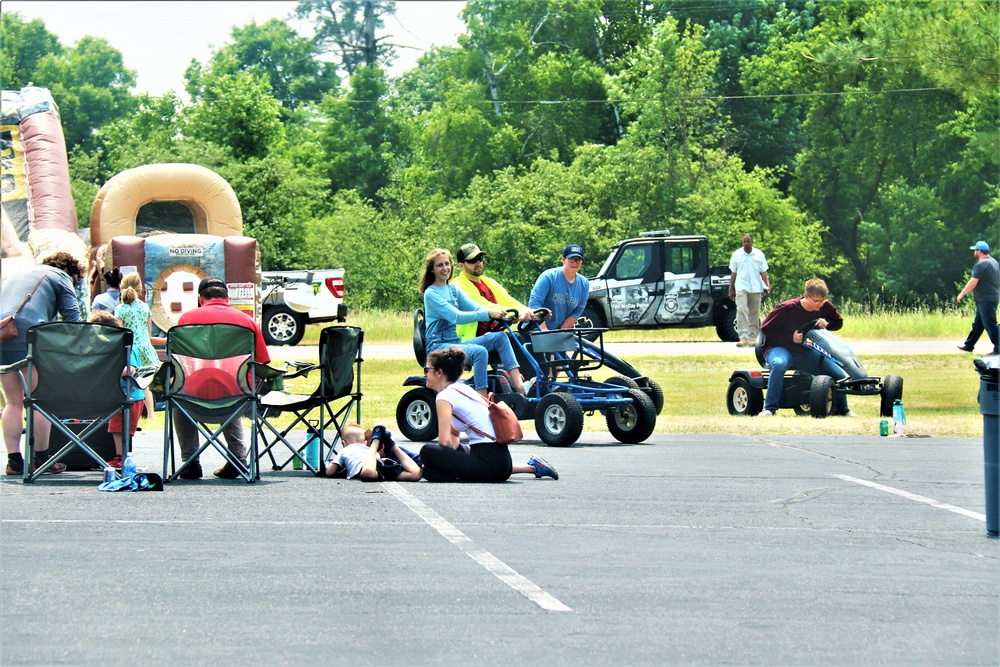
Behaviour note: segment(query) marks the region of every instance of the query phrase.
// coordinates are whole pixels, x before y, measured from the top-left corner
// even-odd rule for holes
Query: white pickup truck
[[[346,320],[347,307],[343,304],[344,292],[344,269],[326,270],[276,271],[262,272],[262,307],[261,328],[267,345],[296,345],[302,339],[306,324]]]

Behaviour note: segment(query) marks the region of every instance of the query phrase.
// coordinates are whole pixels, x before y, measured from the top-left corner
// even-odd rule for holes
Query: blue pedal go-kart
[[[850,347],[829,331],[815,328],[814,319],[799,329],[804,335],[804,345],[810,347],[834,362],[843,372],[843,378],[835,378],[825,375],[813,375],[797,370],[786,373],[778,408],[792,408],[797,415],[810,415],[818,419],[832,414],[835,394],[840,393],[855,395],[880,395],[880,416],[891,417],[893,402],[903,396],[903,379],[898,375],[870,376]],[[764,334],[760,333],[754,353],[763,370],[736,370],[731,374],[726,398],[728,411],[732,415],[754,416],[762,411],[770,372],[763,354]]]
[[[538,437],[549,446],[570,446],[578,440],[582,432],[585,414],[601,413],[606,416],[608,431],[620,442],[633,444],[645,441],[655,428],[657,414],[663,403],[663,394],[658,384],[642,375],[630,365],[603,350],[603,329],[572,329],[545,331],[538,325],[549,315],[547,310],[535,311],[535,321],[516,324],[518,312],[510,309],[505,318],[490,320],[490,331],[503,331],[509,337],[528,391],[526,397],[514,391],[508,374],[491,355],[488,386],[496,401],[507,403],[520,420],[533,419]],[[423,375],[407,377],[403,386],[412,387],[397,403],[396,418],[400,432],[410,441],[425,442],[437,438],[438,429],[434,392],[425,386]],[[417,362],[422,368],[426,362],[423,311],[417,310],[414,317],[413,347]],[[629,373],[611,377],[604,381],[594,381],[589,374],[603,366]],[[587,341],[585,336],[594,336],[594,342]]]

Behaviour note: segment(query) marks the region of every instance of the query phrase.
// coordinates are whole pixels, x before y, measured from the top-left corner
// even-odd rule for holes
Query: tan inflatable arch
[[[156,201],[175,201],[185,204],[193,213],[196,233],[226,237],[243,235],[242,215],[239,202],[229,183],[212,170],[198,165],[182,163],[168,163],[142,166],[121,172],[108,181],[100,190],[92,208],[90,218],[91,242],[94,247],[111,242],[112,237],[136,235],[136,215],[143,205]]]

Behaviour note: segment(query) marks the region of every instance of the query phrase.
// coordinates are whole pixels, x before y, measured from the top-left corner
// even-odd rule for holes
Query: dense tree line
[[[73,190],[83,227],[98,187],[121,170],[154,162],[191,161],[215,170],[232,183],[243,207],[246,230],[259,241],[265,269],[346,266],[352,305],[411,309],[418,301],[416,278],[427,250],[475,241],[488,252],[491,273],[524,298],[538,272],[556,263],[560,249],[572,240],[589,250],[584,272],[594,274],[612,242],[654,228],[709,236],[715,263],[725,263],[746,230],[768,254],[777,293],[792,297],[813,274],[825,277],[836,295],[868,303],[933,304],[951,299],[970,268],[969,244],[977,239],[1000,240],[1000,131],[1000,0],[726,0],[469,0],[463,14],[466,27],[456,46],[432,49],[401,77],[390,80],[382,67],[393,58],[391,39],[365,30],[364,1],[301,0],[290,18],[237,27],[207,63],[191,62],[184,91],[157,98],[132,93],[135,78],[111,43],[88,37],[67,48],[37,20],[3,12],[0,72],[4,87],[47,86],[60,106],[70,154]],[[380,27],[393,2],[374,2],[374,25]]]

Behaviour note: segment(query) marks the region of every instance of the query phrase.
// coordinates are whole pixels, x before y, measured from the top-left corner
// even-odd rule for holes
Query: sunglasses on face
[[[425,367],[424,370],[424,375],[426,375],[429,373],[434,371],[435,369],[432,367]]]
[[[479,264],[484,262],[484,256],[480,256],[480,257],[474,259],[470,259],[466,260],[467,265],[468,264]]]

